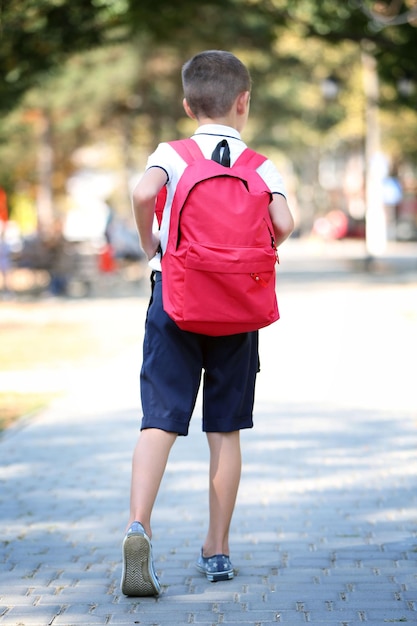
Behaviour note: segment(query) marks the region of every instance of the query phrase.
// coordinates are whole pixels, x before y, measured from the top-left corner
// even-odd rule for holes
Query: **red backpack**
[[[222,336],[257,330],[270,324],[279,318],[275,287],[275,267],[277,256],[272,224],[268,208],[271,201],[270,190],[256,170],[266,159],[261,155],[246,148],[233,166],[228,168],[212,160],[205,159],[196,142],[191,139],[169,142],[188,165],[178,183],[172,204],[167,248],[162,258],[163,285],[163,308],[182,330],[213,336]]]

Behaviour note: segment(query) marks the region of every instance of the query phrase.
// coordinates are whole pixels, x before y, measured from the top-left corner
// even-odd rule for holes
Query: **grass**
[[[0,392],[0,432],[6,429],[16,422],[20,418],[25,415],[35,413],[49,404],[56,394],[52,393],[34,393]]]
[[[77,305],[58,302],[56,303],[0,303],[0,380],[2,372],[33,372],[45,374],[45,385],[38,391],[31,386],[26,389],[3,384],[0,393],[0,431],[7,428],[22,416],[36,412],[48,405],[57,394],[56,389],[48,386],[48,372],[57,370],[62,372],[63,378],[69,369],[83,365],[94,363],[115,353],[123,346],[139,341],[139,337],[136,311],[126,311],[122,303],[117,302],[102,304],[93,302]]]
[[[96,341],[85,324],[62,322],[41,322],[34,320],[33,323],[11,321],[1,324],[0,361],[0,371],[17,371],[38,369],[43,367],[52,368],[66,364],[82,361],[85,357],[94,352]],[[0,391],[0,432],[13,424],[21,417],[34,413],[47,406],[57,394],[53,392],[11,391]]]
[[[1,325],[0,360],[0,370],[5,371],[38,368],[44,366],[53,367],[66,362],[73,362],[81,359],[94,351],[96,342],[86,326],[80,323],[56,322],[24,324],[16,322],[9,322]]]
[[[0,370],[7,371],[18,371],[44,368],[52,368],[72,363],[79,363],[93,353],[97,343],[93,335],[89,330],[88,325],[80,323],[56,322],[34,319],[32,323],[28,323],[26,316],[24,320],[5,322],[1,326],[0,359],[1,366]],[[57,394],[55,392],[11,391],[0,391],[0,432],[8,428],[23,416],[37,412],[46,407]]]

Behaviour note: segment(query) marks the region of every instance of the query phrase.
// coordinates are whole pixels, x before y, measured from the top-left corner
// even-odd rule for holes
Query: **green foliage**
[[[384,136],[392,154],[416,157],[415,132],[407,132],[398,114],[399,106],[410,129],[416,128],[415,104],[417,92],[402,96],[398,91],[398,82],[405,78],[417,84],[415,53],[417,46],[416,22],[387,25],[365,9],[382,8],[391,3],[352,0],[337,3],[332,0],[184,0],[34,0],[0,0],[0,114],[0,184],[11,190],[21,181],[36,183],[37,174],[38,116],[46,115],[51,125],[50,144],[54,154],[54,175],[52,183],[56,195],[63,191],[66,179],[74,167],[74,153],[79,147],[99,143],[105,147],[104,167],[137,171],[144,165],[145,155],[161,140],[187,134],[193,127],[182,111],[181,66],[185,59],[201,49],[214,48],[232,49],[249,66],[253,80],[252,116],[244,137],[255,147],[276,150],[295,162],[310,162],[326,149],[348,150],[361,147],[363,140],[363,91],[361,71],[361,46],[368,46],[377,59],[381,85],[381,103],[387,112],[382,119]],[[320,84],[330,76],[337,79],[340,88],[336,99],[325,99]],[[406,3],[397,2],[398,11],[406,11]]]
[[[215,47],[264,51],[270,53],[278,39],[288,31],[296,32],[307,41],[317,37],[334,44],[344,41],[360,42],[366,39],[374,44],[374,53],[378,59],[380,74],[385,80],[394,83],[404,77],[417,80],[417,67],[415,63],[415,51],[417,47],[417,29],[414,22],[386,26],[375,21],[365,9],[376,3],[353,1],[338,4],[331,0],[211,0],[178,0],[174,3],[169,0],[96,0],[3,0],[0,6],[0,29],[2,34],[0,48],[0,74],[5,78],[0,85],[0,109],[4,111],[13,107],[22,95],[48,72],[59,70],[69,55],[111,43],[135,40],[138,33],[148,36],[150,44],[175,46],[185,57],[199,49]],[[403,2],[403,6],[403,11],[407,11],[407,3]]]
[[[126,15],[126,4],[120,0],[113,2],[102,0],[6,0],[1,4],[0,22],[1,36],[0,57],[0,73],[5,79],[0,85],[0,103],[3,110],[11,108],[27,89],[33,86],[45,72],[58,68],[70,53],[105,44],[112,33],[116,34],[116,27],[120,26],[121,14]]]

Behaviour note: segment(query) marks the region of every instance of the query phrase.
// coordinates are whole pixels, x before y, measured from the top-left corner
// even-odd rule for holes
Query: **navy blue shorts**
[[[203,432],[230,432],[254,426],[252,418],[256,376],[259,369],[258,344],[258,332],[245,333],[223,337],[211,337],[181,330],[162,309],[162,274],[156,271],[152,294],[147,313],[143,351],[143,360],[140,379],[143,416],[141,429],[156,428],[186,436],[203,374]]]

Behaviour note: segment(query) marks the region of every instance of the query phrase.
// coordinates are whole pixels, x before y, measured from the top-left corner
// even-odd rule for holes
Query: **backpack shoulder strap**
[[[197,143],[191,138],[184,139],[168,142],[169,144],[189,166],[193,161],[200,159],[205,159]]]
[[[168,143],[179,155],[185,162],[189,165],[196,160],[201,159],[205,159],[197,143],[190,138],[179,140],[168,142]],[[155,206],[155,212],[159,228],[161,225],[163,212],[165,207],[167,195],[166,184],[157,195]]]
[[[196,160],[205,158],[202,153],[197,143],[191,138],[168,142],[171,147],[179,154],[188,165]],[[249,148],[246,148],[237,159],[233,167],[236,166],[247,166],[256,170],[261,164],[267,160],[267,157]]]
[[[241,154],[236,161],[232,167],[239,166],[247,166],[252,168],[256,170],[259,166],[267,160],[267,158],[259,153],[247,147]]]
[[[155,213],[157,220],[159,228],[161,225],[163,213],[165,207],[167,195],[167,190],[166,185],[164,185],[157,196],[155,204]]]

